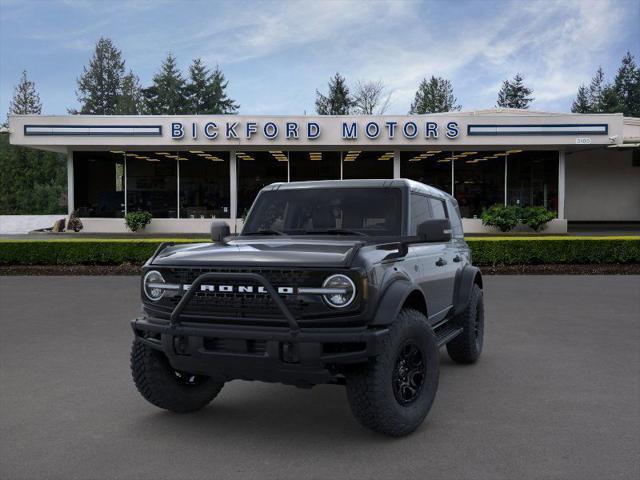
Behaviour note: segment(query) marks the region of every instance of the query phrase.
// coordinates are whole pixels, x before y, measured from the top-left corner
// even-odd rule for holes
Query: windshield
[[[242,235],[276,235],[281,234],[292,235],[321,234],[350,235],[395,236],[401,234],[401,190],[396,188],[333,188],[331,189],[308,189],[271,191],[262,193],[245,224]]]

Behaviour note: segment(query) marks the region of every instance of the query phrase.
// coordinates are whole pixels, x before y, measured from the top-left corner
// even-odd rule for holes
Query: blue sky
[[[611,80],[624,53],[629,49],[640,63],[640,0],[486,1],[287,1],[245,2],[241,1],[83,0],[0,0],[0,116],[4,117],[15,85],[23,68],[36,83],[46,114],[62,114],[76,105],[75,81],[89,60],[96,40],[103,36],[110,37],[122,51],[127,64],[147,85],[169,50],[173,53],[184,71],[193,58],[202,57],[209,65],[219,64],[229,80],[229,95],[241,104],[241,114],[313,114],[316,87],[325,92],[328,78],[338,70],[352,84],[359,80],[383,80],[391,94],[389,113],[406,114],[420,79],[433,75],[450,78],[462,109],[494,107],[501,80],[520,72],[534,90],[535,110],[568,111],[579,83],[587,83],[600,64]]]

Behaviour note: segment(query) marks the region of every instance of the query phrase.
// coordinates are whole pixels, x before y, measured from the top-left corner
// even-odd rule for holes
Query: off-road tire
[[[384,338],[380,354],[364,365],[356,367],[346,374],[346,390],[351,409],[355,417],[363,426],[377,432],[398,437],[410,434],[420,426],[432,406],[438,386],[439,375],[438,364],[438,348],[434,334],[423,314],[414,309],[403,309],[391,326],[388,335]],[[420,350],[425,368],[422,383],[415,399],[408,404],[401,404],[395,391],[394,377],[402,351],[408,345],[414,345]]]
[[[218,394],[224,385],[224,381],[205,376],[193,376],[175,371],[164,354],[138,341],[134,341],[131,354],[131,369],[134,382],[141,395],[148,401],[157,407],[178,413],[186,413],[200,410],[211,402]],[[193,385],[187,382],[193,377]],[[180,376],[185,376],[181,381]]]
[[[470,296],[468,304],[464,311],[453,320],[457,325],[463,328],[463,332],[446,344],[447,351],[451,359],[456,362],[462,364],[472,364],[476,362],[480,356],[483,347],[484,321],[483,290],[476,284],[474,283]]]

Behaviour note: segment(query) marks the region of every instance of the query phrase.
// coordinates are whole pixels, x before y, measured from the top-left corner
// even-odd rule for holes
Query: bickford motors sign
[[[323,132],[320,123],[313,121],[300,122],[296,121],[286,121],[282,122],[268,121],[263,123],[255,121],[229,121],[223,122],[207,121],[177,122],[171,122],[171,138],[175,140],[205,138],[212,141],[221,138],[228,140],[252,139],[258,135],[267,140],[296,140],[304,138],[311,141],[321,138]],[[334,126],[340,129],[339,136],[342,140],[356,140],[363,136],[371,140],[382,139],[393,140],[400,136],[409,140],[418,138],[431,139],[437,139],[443,136],[449,139],[455,139],[460,135],[460,129],[458,123],[454,121],[449,121],[442,125],[434,121],[420,121],[408,120],[402,121],[369,121],[362,123],[354,121],[346,121],[336,122]]]

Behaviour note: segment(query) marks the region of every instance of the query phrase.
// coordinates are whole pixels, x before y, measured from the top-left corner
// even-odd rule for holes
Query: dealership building
[[[78,211],[87,232],[125,232],[123,217],[128,212],[142,210],[151,212],[154,221],[146,228],[150,232],[206,232],[212,218],[228,220],[233,229],[241,228],[242,220],[260,188],[274,182],[370,178],[408,178],[432,185],[457,197],[467,233],[484,231],[480,218],[483,208],[496,204],[544,206],[558,214],[546,231],[566,233],[568,223],[640,223],[640,118],[626,118],[621,114],[567,114],[505,109],[404,116],[246,116],[242,115],[150,116],[10,116],[9,123],[11,144],[62,153],[68,158],[68,211]]]

